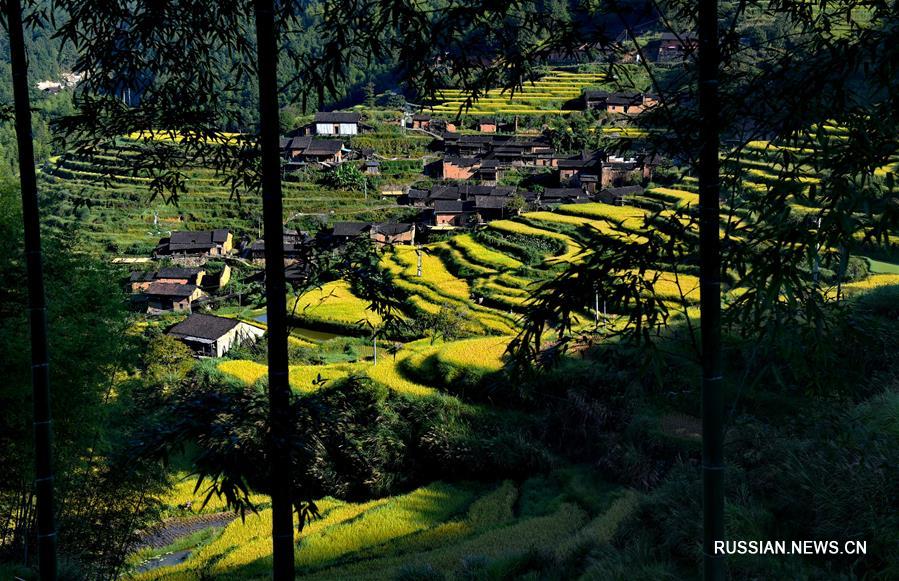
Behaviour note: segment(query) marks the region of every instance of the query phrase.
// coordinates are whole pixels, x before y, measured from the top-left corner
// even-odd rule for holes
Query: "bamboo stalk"
[[[700,284],[702,379],[702,413],[703,543],[704,578],[708,581],[724,580],[725,573],[724,556],[714,554],[715,541],[724,541],[723,395],[722,390],[721,325],[721,264],[719,230],[720,200],[720,170],[718,157],[720,137],[720,107],[718,91],[718,71],[720,64],[718,33],[718,0],[701,0],[699,5],[698,28],[699,42],[698,57],[699,105],[701,147],[699,153],[700,259]]]
[[[52,425],[48,355],[47,314],[43,274],[39,209],[32,137],[31,112],[21,6],[20,0],[7,0],[7,12],[15,112],[15,118],[23,211],[24,241],[27,275],[32,368],[34,446],[35,450],[35,486],[37,499],[38,557],[40,578],[44,580],[57,579],[57,538],[54,509],[54,480],[52,456]]]
[[[283,250],[283,206],[280,176],[280,162],[279,139],[280,132],[277,69],[278,59],[273,0],[255,0],[255,18],[257,42],[257,66],[259,96],[262,198],[265,251],[266,297],[268,336],[269,441],[273,524],[273,578],[277,581],[293,580],[294,576],[294,541],[293,532],[290,447],[292,414],[290,414],[291,395],[288,378],[286,287]]]

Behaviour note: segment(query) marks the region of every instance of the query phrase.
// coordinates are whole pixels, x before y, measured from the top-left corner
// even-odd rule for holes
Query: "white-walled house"
[[[350,136],[359,134],[359,124],[362,116],[358,113],[348,112],[316,112],[313,121],[314,135],[337,136]]]
[[[214,357],[220,357],[229,351],[232,347],[247,342],[254,342],[266,333],[263,329],[235,319],[227,318],[204,314],[192,314],[188,318],[172,327],[167,334],[185,343],[197,356]]]

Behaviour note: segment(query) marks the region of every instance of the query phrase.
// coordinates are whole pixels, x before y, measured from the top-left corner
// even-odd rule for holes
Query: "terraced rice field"
[[[488,91],[486,95],[480,98],[468,109],[464,109],[465,99],[462,91],[458,89],[444,89],[437,94],[441,102],[431,107],[432,112],[455,115],[461,111],[463,115],[534,115],[565,114],[571,112],[562,108],[563,104],[578,99],[585,88],[596,85],[605,79],[605,75],[597,73],[575,73],[563,71],[554,71],[538,80],[527,84],[514,94],[497,89]]]
[[[48,210],[46,222],[50,227],[63,228],[76,222],[84,234],[87,243],[113,253],[145,256],[154,248],[160,237],[167,235],[172,230],[218,228],[227,225],[236,236],[258,237],[261,215],[261,199],[249,196],[235,197],[220,181],[213,169],[195,168],[188,172],[185,187],[176,205],[151,196],[148,177],[133,176],[129,159],[134,154],[133,146],[124,138],[118,149],[91,162],[73,157],[56,158],[41,169],[39,191]],[[384,203],[374,197],[365,200],[364,193],[332,190],[310,183],[284,182],[284,220],[300,215],[330,216],[351,220],[361,212],[385,212]]]
[[[451,572],[464,566],[464,561],[476,554],[480,559],[515,558],[538,548],[551,547],[556,556],[565,557],[590,544],[608,542],[617,531],[619,524],[637,508],[638,493],[591,481],[583,469],[572,468],[517,484],[509,481],[492,484],[450,484],[437,482],[402,495],[353,504],[328,497],[317,502],[322,516],[308,524],[299,536],[296,557],[298,579],[392,579],[406,569],[427,569]],[[244,523],[238,518],[206,544],[194,548],[183,563],[138,574],[134,578],[145,581],[157,579],[195,580],[213,577],[217,579],[269,579],[271,567],[271,510],[264,507],[258,514],[249,514]]]

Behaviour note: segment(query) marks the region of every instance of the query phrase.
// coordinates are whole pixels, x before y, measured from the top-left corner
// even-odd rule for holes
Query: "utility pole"
[[[416,247],[417,263],[417,275],[418,277],[422,277],[422,252],[420,248],[421,247]]]
[[[700,0],[698,7],[698,90],[700,151],[698,161],[700,224],[700,306],[701,310],[702,406],[703,556],[705,581],[723,581],[725,577],[725,555],[715,553],[715,542],[724,540],[724,488],[723,417],[724,413],[721,342],[721,263],[719,229],[720,207],[720,169],[719,165],[720,111],[718,88],[718,72],[720,65],[720,53],[718,37],[718,0]]]
[[[37,503],[37,531],[39,574],[42,581],[56,580],[57,576],[57,536],[55,520],[51,406],[50,395],[47,314],[43,273],[39,209],[33,148],[31,111],[21,7],[20,0],[6,0],[15,113],[15,119],[23,212],[24,246],[26,263],[31,346],[33,403],[33,424],[35,463],[35,488]]]
[[[598,290],[595,290],[594,305],[595,322],[595,326],[598,327],[599,323],[599,295]],[[605,302],[604,305],[605,307]]]
[[[281,170],[279,145],[280,129],[277,72],[278,51],[274,14],[274,0],[254,0],[257,49],[257,60],[260,124],[262,197],[264,229],[268,341],[270,486],[272,503],[273,580],[278,581],[293,581],[295,574],[293,520],[291,439],[292,433],[291,394],[288,377],[286,284],[284,267],[283,228],[283,205],[280,174]]]

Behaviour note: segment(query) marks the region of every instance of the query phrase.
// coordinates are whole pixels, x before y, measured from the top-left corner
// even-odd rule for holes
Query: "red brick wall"
[[[447,179],[464,180],[469,179],[474,175],[475,167],[463,168],[444,161],[442,165],[442,175],[443,179]]]
[[[435,219],[436,225],[448,225],[446,224],[454,225],[458,225],[461,216],[457,214],[436,214]]]

